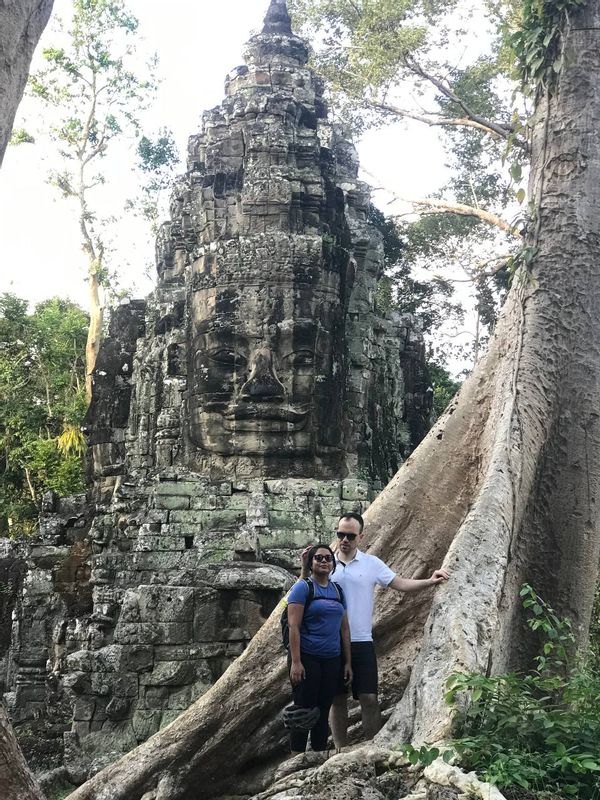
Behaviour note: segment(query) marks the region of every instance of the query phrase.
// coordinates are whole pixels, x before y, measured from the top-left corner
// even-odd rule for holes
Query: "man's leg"
[[[333,738],[336,749],[340,749],[347,745],[348,713],[348,694],[339,694],[334,697],[330,712],[329,719]]]
[[[370,740],[378,733],[382,726],[382,718],[379,704],[377,694],[365,693],[361,693],[358,698],[361,706],[363,732],[365,740]]]
[[[382,720],[380,707],[378,701],[378,674],[376,654],[373,643],[369,641],[352,643],[352,664],[354,673],[353,686],[353,696],[359,700],[361,706],[363,735],[366,740],[371,740],[382,727]]]

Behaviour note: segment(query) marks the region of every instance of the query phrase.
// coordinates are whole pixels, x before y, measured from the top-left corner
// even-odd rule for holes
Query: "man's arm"
[[[346,683],[350,683],[352,680],[351,657],[350,634],[347,612],[345,612],[343,616],[341,627],[341,636],[343,652],[344,670],[344,679]]]
[[[400,592],[416,592],[438,584],[449,579],[450,575],[446,570],[441,569],[433,572],[432,576],[427,579],[413,579],[396,576],[388,585],[388,587]]]

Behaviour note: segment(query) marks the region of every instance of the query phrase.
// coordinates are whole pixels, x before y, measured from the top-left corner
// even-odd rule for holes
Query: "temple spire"
[[[263,34],[274,34],[293,35],[291,20],[287,7],[286,0],[271,0],[270,5],[264,20]]]

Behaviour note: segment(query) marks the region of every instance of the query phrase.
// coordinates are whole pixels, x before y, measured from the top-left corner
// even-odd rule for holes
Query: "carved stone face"
[[[340,446],[341,387],[339,307],[326,295],[310,288],[279,284],[225,289],[201,289],[192,294],[192,342],[189,367],[190,402],[190,439],[200,449],[224,455],[259,455],[285,458],[338,451]]]

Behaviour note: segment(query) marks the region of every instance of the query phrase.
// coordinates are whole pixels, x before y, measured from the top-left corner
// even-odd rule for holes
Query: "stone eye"
[[[286,359],[289,363],[295,367],[309,366],[313,366],[314,362],[314,352],[311,350],[300,350],[292,353],[287,356]]]
[[[224,365],[233,367],[236,366],[240,366],[246,363],[245,357],[233,350],[226,348],[221,348],[212,352],[208,355],[211,361]]]

